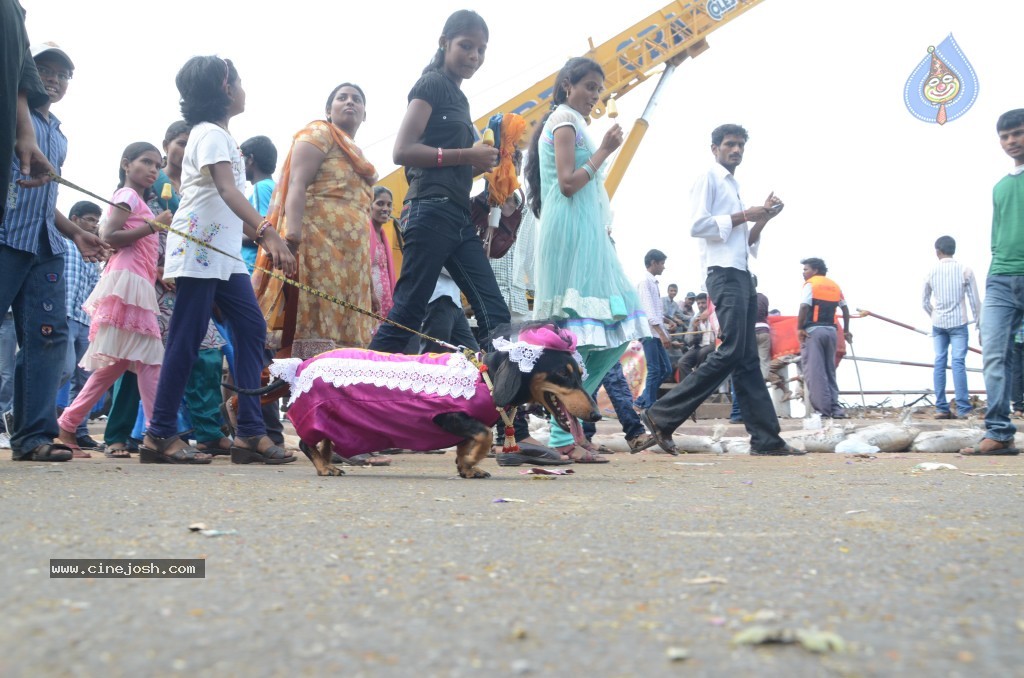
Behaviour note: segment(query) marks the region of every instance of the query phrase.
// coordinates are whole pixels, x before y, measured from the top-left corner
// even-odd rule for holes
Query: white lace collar
[[[495,349],[509,354],[509,359],[518,365],[521,372],[528,373],[533,370],[537,361],[546,349],[542,346],[532,344],[522,341],[513,342],[504,338],[495,338],[493,344]],[[586,379],[588,375],[582,356],[578,351],[573,351],[572,355],[582,371],[582,379]]]

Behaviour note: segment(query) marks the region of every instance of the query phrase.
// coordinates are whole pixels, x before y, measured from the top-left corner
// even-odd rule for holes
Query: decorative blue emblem
[[[971,65],[951,34],[937,46],[928,48],[928,55],[920,62],[907,81],[904,90],[905,104],[912,115],[922,121],[942,125],[963,115],[976,101],[979,87],[976,75]]]

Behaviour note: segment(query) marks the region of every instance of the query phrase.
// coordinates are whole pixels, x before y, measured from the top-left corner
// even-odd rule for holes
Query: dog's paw
[[[469,479],[477,479],[488,478],[492,475],[490,473],[478,468],[473,468],[466,471],[459,471],[461,477]]]
[[[333,465],[328,465],[321,470],[319,468],[317,472],[319,476],[342,476],[346,474],[342,469],[338,468]]]

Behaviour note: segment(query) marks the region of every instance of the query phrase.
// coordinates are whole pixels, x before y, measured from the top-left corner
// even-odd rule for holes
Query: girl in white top
[[[173,279],[178,293],[166,340],[166,349],[150,425],[139,453],[141,463],[209,463],[211,458],[180,440],[176,426],[178,409],[194,362],[216,302],[235,341],[235,381],[240,388],[259,388],[266,329],[245,264],[235,253],[240,252],[243,232],[268,252],[277,267],[290,277],[296,273],[296,261],[273,227],[253,208],[244,195],[245,173],[240,148],[228,131],[228,120],[244,111],[246,97],[237,72],[230,61],[210,56],[191,58],[178,73],[175,81],[181,97],[182,116],[192,127],[182,163],[181,200],[168,234],[164,273],[165,279]],[[232,462],[281,464],[296,458],[267,438],[257,396],[239,396],[237,435],[231,449]],[[187,239],[176,233],[188,233]]]

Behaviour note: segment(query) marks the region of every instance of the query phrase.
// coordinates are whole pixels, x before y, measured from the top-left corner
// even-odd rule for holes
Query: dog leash
[[[403,325],[388,318],[301,282],[289,278],[278,272],[255,266],[254,268],[271,277],[293,286],[309,294],[406,331],[418,337],[435,343],[443,347],[464,355],[480,373],[493,399],[494,387],[489,375],[487,367],[475,352],[467,347],[454,345]],[[241,257],[222,250],[190,234],[176,230],[165,224],[149,219],[143,219],[151,228],[164,230],[235,261],[245,263]],[[49,172],[50,178],[58,183],[85,194],[115,208],[131,214],[131,210],[102,197],[58,175],[54,172]],[[515,441],[512,419],[516,416],[517,408],[513,408],[511,416],[501,406],[496,408],[506,427],[506,442],[503,451],[519,451]],[[511,449],[508,443],[510,432],[512,443]]]

